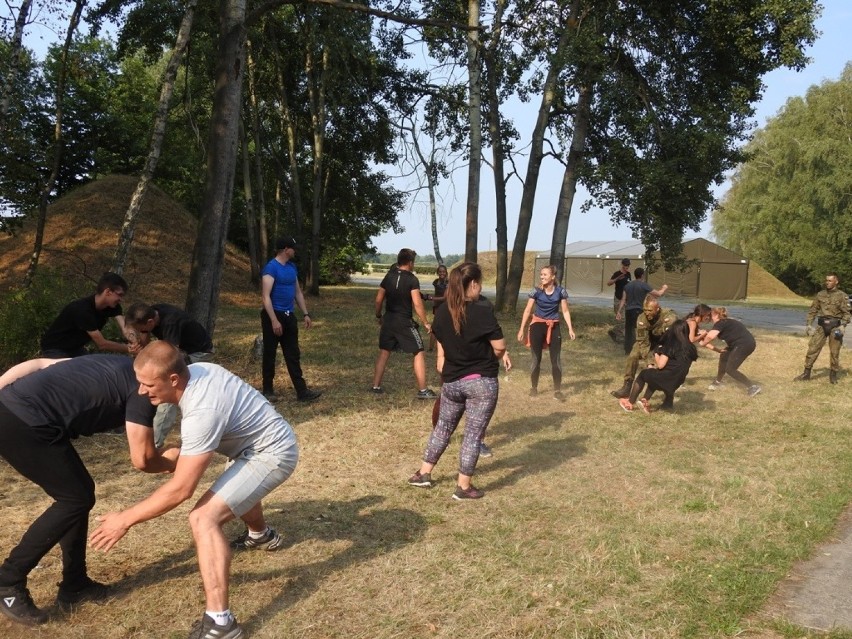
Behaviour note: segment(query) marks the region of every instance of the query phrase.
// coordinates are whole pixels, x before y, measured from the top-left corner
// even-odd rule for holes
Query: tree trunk
[[[168,121],[169,107],[174,90],[175,79],[189,42],[197,0],[188,0],[173,51],[165,71],[146,162],[124,218],[116,252],[113,259],[112,271],[122,274],[133,242],[136,222],[150,182],[153,178],[161,153]]]
[[[246,0],[220,0],[220,34],[215,75],[215,88],[208,149],[206,180],[193,258],[187,302],[187,311],[213,335],[218,308],[222,266],[228,230],[238,144],[238,131],[245,63],[245,45],[246,37],[245,22]]]
[[[20,7],[15,23],[14,31],[9,46],[10,51],[9,58],[9,64],[0,97],[0,133],[6,130],[6,118],[9,110],[14,83],[19,70],[21,55],[23,49],[22,42],[24,28],[27,23],[33,0],[23,0]]]
[[[255,79],[255,65],[251,53],[251,44],[249,41],[248,48],[249,98],[254,148],[254,182],[256,186],[256,211],[257,217],[255,229],[255,254],[259,256],[265,256],[265,250],[268,245],[264,178],[262,162],[261,129]]]
[[[513,310],[517,307],[518,296],[523,275],[525,253],[529,234],[538,179],[543,155],[544,136],[548,125],[551,108],[556,97],[557,83],[565,55],[564,54],[571,34],[568,26],[566,26],[551,57],[551,64],[546,79],[536,122],[532,135],[527,168],[518,219],[518,224],[505,288],[504,303],[501,309],[505,311]],[[571,15],[576,15],[579,7],[579,0],[574,0],[571,9]]]
[[[306,292],[312,295],[319,295],[320,266],[319,268],[321,218],[323,199],[324,148],[326,121],[326,94],[327,70],[330,56],[328,47],[324,44],[319,69],[314,69],[313,56],[309,54],[307,66],[313,135],[313,149],[312,220],[310,266],[306,283]]]
[[[488,125],[492,147],[492,158],[495,192],[497,261],[496,266],[496,293],[495,306],[502,309],[508,268],[508,243],[506,189],[504,162],[504,150],[502,142],[502,125],[500,112],[497,52],[502,37],[502,18],[505,6],[505,0],[497,0],[493,22],[494,27],[490,38],[483,49],[483,60],[486,78],[485,86],[488,105]]]
[[[480,5],[479,0],[468,0],[468,26],[475,27],[468,30],[466,35],[467,45],[467,60],[469,80],[469,96],[468,103],[470,134],[469,166],[466,219],[465,261],[477,262],[478,220],[482,137],[481,118],[481,74],[479,48]]]
[[[258,286],[260,282],[260,271],[259,258],[257,250],[257,221],[255,211],[252,185],[251,181],[252,175],[250,156],[247,138],[244,127],[240,124],[240,137],[241,141],[244,196],[246,211],[246,221],[251,277],[252,284]]]
[[[554,224],[551,247],[551,263],[557,266],[557,278],[563,285],[565,249],[570,216],[576,191],[578,175],[584,160],[584,150],[590,122],[590,108],[592,96],[592,90],[588,87],[580,87],[572,139],[566,166],[563,177]]]
[[[289,107],[287,89],[281,65],[281,60],[277,47],[276,37],[269,37],[267,42],[274,52],[277,84],[280,103],[280,112],[282,132],[287,141],[289,169],[287,179],[289,184],[294,226],[294,236],[302,237],[304,224],[304,211],[297,154],[298,134],[295,120]],[[280,199],[281,187],[280,182],[276,192],[280,209]]]
[[[86,0],[77,0],[69,20],[65,41],[63,45],[60,70],[57,82],[55,100],[55,116],[54,135],[51,172],[42,186],[40,194],[35,238],[33,251],[24,280],[24,287],[28,288],[34,279],[43,246],[44,233],[48,203],[60,171],[63,145],[62,126],[65,85],[68,73],[68,57],[74,34],[79,24],[82,11],[86,4]]]

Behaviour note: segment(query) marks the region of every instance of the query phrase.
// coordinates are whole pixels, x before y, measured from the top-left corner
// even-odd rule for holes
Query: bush
[[[30,287],[11,290],[0,296],[0,368],[4,369],[22,361],[37,356],[40,349],[40,338],[64,306],[71,300],[82,296],[91,283],[70,280],[62,273],[41,268],[38,272]]]

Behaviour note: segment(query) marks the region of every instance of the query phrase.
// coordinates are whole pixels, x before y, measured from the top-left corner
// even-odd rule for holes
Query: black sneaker
[[[192,628],[188,639],[241,639],[246,636],[236,619],[232,619],[228,625],[219,627],[211,617],[205,613],[201,620],[197,621]]]
[[[565,400],[565,396],[562,391],[558,390],[554,392],[554,398],[558,401],[563,401]]]
[[[493,456],[493,452],[491,448],[484,442],[480,442],[479,450],[479,456],[481,457],[488,458]]]
[[[428,388],[417,392],[416,399],[435,399],[439,396],[431,389]]]
[[[36,607],[27,588],[22,586],[8,586],[6,587],[0,587],[0,610],[9,618],[16,622],[28,625],[37,625],[45,623],[48,619],[48,614]]]
[[[322,391],[311,390],[307,389],[302,395],[297,397],[298,401],[309,402],[318,399],[322,395]]]
[[[235,550],[259,550],[274,551],[280,549],[283,544],[283,540],[279,533],[269,526],[266,532],[261,538],[255,539],[251,538],[247,529],[230,543],[230,547]]]
[[[430,473],[424,473],[422,474],[418,471],[408,479],[408,485],[416,487],[430,488],[434,485]]]
[[[111,595],[109,586],[89,579],[87,584],[74,590],[65,588],[60,585],[57,596],[56,603],[63,611],[68,612],[74,611],[75,607],[85,602],[90,602],[101,603],[109,599]]]
[[[278,400],[278,398],[276,394],[272,391],[263,391],[262,393],[263,395],[270,403],[275,404]]]
[[[538,395],[538,391],[537,388],[531,388],[529,394],[530,397],[535,397]]]
[[[371,388],[371,392],[374,394],[383,394],[384,392],[383,388],[380,386],[375,386]]]
[[[459,486],[457,486],[452,497],[454,500],[463,500],[478,499],[484,497],[484,492],[471,485],[468,489],[463,489]]]

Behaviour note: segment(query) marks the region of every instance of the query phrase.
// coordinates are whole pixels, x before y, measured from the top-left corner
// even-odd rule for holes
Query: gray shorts
[[[215,481],[210,490],[226,503],[235,516],[240,517],[246,513],[272,491],[286,481],[294,471],[298,460],[298,447],[294,444],[292,448],[284,454],[274,455],[267,453],[248,450],[229,462],[224,473]]]

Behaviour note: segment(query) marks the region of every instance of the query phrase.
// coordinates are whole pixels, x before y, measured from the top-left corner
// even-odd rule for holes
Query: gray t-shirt
[[[625,300],[625,310],[642,310],[645,298],[653,289],[647,282],[641,280],[635,280],[626,285],[624,290]]]
[[[297,440],[290,425],[259,392],[240,378],[219,365],[207,363],[198,363],[189,365],[190,379],[179,403],[182,416],[181,427],[181,455],[197,455],[215,451],[233,459],[248,450],[276,455],[286,455],[297,448]]]

